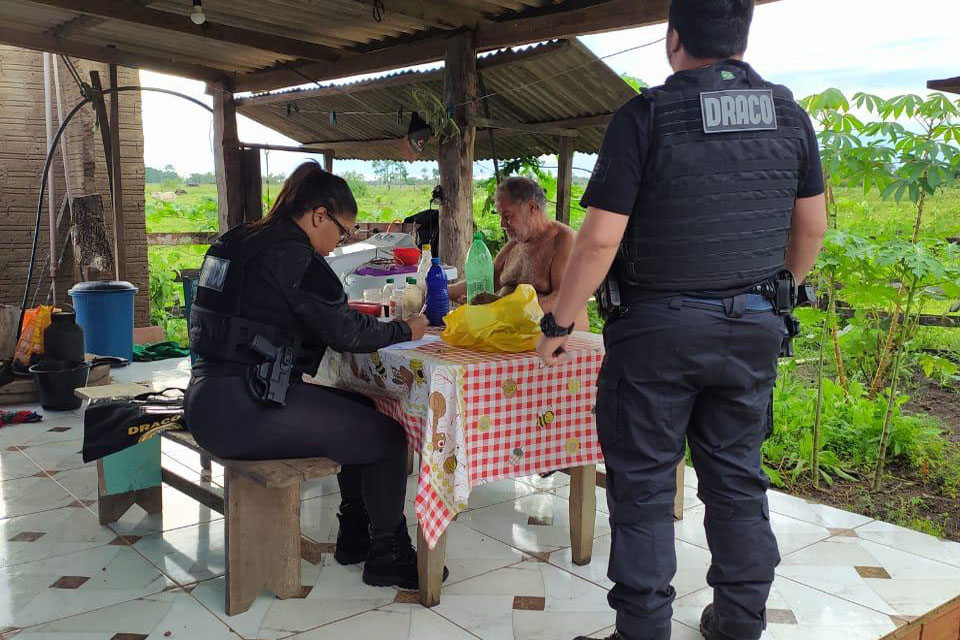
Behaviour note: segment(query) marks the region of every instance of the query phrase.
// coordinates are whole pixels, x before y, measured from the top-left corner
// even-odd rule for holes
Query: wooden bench
[[[149,514],[162,511],[162,484],[165,483],[224,515],[225,537],[226,613],[231,616],[247,611],[262,589],[266,588],[282,599],[298,596],[301,592],[301,509],[300,490],[302,482],[339,473],[340,464],[325,458],[315,458],[257,461],[221,459],[200,447],[187,431],[167,431],[161,436],[198,453],[208,462],[212,460],[224,467],[223,492],[210,483],[197,484],[161,466],[160,438],[149,440],[102,459],[97,462],[99,484],[98,511],[101,524],[115,523],[133,504],[140,504]],[[128,397],[145,391],[143,386],[127,384],[78,389],[76,394],[83,398]]]

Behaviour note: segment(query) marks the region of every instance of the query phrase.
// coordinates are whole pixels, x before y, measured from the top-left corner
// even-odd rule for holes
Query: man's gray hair
[[[497,193],[508,197],[515,203],[526,203],[532,200],[536,205],[540,208],[541,212],[546,212],[547,202],[546,195],[542,187],[534,180],[526,177],[514,176],[504,180],[497,186]]]

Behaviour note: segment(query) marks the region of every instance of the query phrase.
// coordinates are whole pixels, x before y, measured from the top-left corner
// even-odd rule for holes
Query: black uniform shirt
[[[602,147],[591,178],[579,204],[585,208],[592,207],[626,215],[632,215],[644,172],[644,167],[649,151],[652,121],[650,103],[642,96],[638,96],[618,110],[607,129]],[[805,198],[819,195],[825,192],[817,137],[809,118],[804,118],[808,152],[806,166],[801,168],[802,179],[797,192],[797,198]],[[738,61],[727,61],[726,64],[747,65]]]

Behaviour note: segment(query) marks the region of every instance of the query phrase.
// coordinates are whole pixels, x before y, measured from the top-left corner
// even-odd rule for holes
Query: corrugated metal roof
[[[554,0],[424,0],[420,6],[396,6],[386,1],[382,13],[374,14],[374,0],[202,0],[208,23],[240,28],[329,47],[346,52],[357,52],[397,42],[427,38],[448,31],[477,25],[478,21],[503,19],[514,15],[517,10],[554,6]],[[218,41],[205,35],[204,27],[197,27],[195,32],[183,33],[96,14],[85,15],[83,3],[79,3],[76,9],[40,4],[26,0],[1,0],[0,5],[0,26],[20,33],[48,37],[66,29],[65,39],[79,43],[116,46],[120,51],[152,56],[158,59],[199,64],[240,76],[296,60],[296,56],[277,53],[266,46],[258,50],[255,39],[247,45]],[[134,9],[141,5],[146,11],[163,12],[173,21],[182,20],[184,26],[190,27],[191,0],[149,0],[129,4]]]
[[[417,109],[412,93],[417,90],[430,93],[442,99],[443,70],[405,71],[370,80],[274,93],[238,101],[238,112],[303,144],[335,149],[338,158],[403,160],[401,140],[405,133],[410,112]],[[483,81],[489,117],[483,105],[478,106],[478,116],[512,123],[539,124],[611,114],[637,94],[611,69],[577,40],[559,40],[536,47],[508,50],[479,58],[478,69]],[[560,144],[556,135],[500,130],[495,131],[494,148],[499,159],[556,153]],[[597,153],[606,127],[601,124],[579,129],[575,145],[577,152]],[[487,131],[478,131],[475,148],[476,159],[491,159],[494,154]],[[424,159],[436,159],[436,144],[425,148]],[[336,124],[331,124],[330,113],[336,111]],[[397,114],[402,109],[405,116],[399,121]]]

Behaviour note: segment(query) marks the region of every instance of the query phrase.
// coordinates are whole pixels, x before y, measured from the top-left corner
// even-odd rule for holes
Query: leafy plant
[[[960,297],[960,273],[957,269],[957,253],[948,243],[925,240],[921,235],[927,198],[939,190],[956,185],[960,166],[960,134],[960,102],[954,103],[941,94],[932,94],[925,99],[911,94],[886,100],[870,94],[857,93],[850,102],[840,91],[832,89],[803,101],[806,107],[821,125],[822,158],[827,178],[827,198],[835,229],[839,212],[833,191],[836,184],[863,188],[864,195],[875,189],[884,198],[899,202],[907,196],[915,208],[912,225],[881,241],[834,234],[819,264],[821,281],[826,281],[829,301],[820,350],[822,355],[829,322],[841,387],[847,389],[835,305],[836,297],[859,306],[853,325],[859,325],[855,343],[865,354],[872,338],[876,340],[876,353],[866,395],[873,400],[886,388],[887,404],[873,479],[874,488],[879,485],[884,469],[898,389],[925,302],[938,296]],[[824,385],[821,355],[817,386]],[[869,114],[875,121],[861,120],[853,111]]]
[[[461,136],[460,128],[439,97],[432,92],[420,89],[412,89],[411,96],[421,117],[429,124],[434,136],[440,144],[454,140],[459,140]]]

